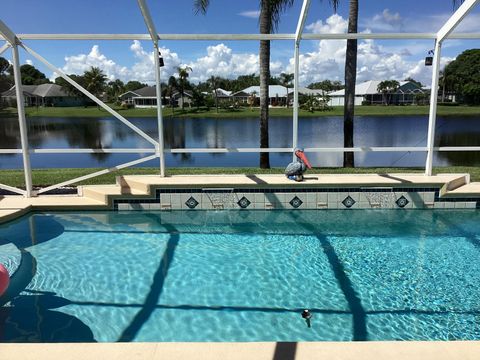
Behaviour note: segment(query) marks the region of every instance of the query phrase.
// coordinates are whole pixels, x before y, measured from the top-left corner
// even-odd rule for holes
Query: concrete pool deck
[[[12,220],[32,210],[105,210],[112,209],[113,199],[139,199],[151,197],[155,188],[187,188],[191,187],[202,188],[230,188],[234,187],[243,188],[279,188],[300,189],[308,187],[320,189],[333,186],[343,188],[355,186],[360,187],[403,187],[407,186],[426,187],[435,186],[441,188],[441,197],[480,197],[480,183],[471,183],[469,174],[440,174],[433,176],[427,176],[420,174],[346,174],[342,175],[316,174],[307,174],[304,182],[296,182],[289,180],[284,175],[182,175],[162,177],[153,175],[135,175],[118,177],[116,185],[103,185],[79,186],[79,194],[71,195],[43,195],[36,197],[28,198],[18,195],[9,195],[0,197],[0,223]]]
[[[183,360],[187,359],[206,360],[243,360],[247,359],[264,360],[306,360],[317,359],[340,360],[470,360],[476,360],[480,358],[480,342],[473,342],[456,341],[454,342],[311,342],[289,343],[263,342],[241,343],[147,343],[53,344],[0,344],[0,359],[5,360],[89,360],[94,359],[137,360]]]

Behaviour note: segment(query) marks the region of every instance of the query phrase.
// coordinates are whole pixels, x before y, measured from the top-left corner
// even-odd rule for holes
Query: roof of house
[[[355,87],[355,92],[356,96],[369,95],[377,94],[379,93],[377,89],[379,84],[383,81],[377,80],[370,80],[357,84]],[[344,96],[345,94],[345,90],[343,89],[341,90],[340,90],[329,93],[329,96]],[[413,83],[409,81],[401,81],[400,83],[399,81],[400,87],[402,87],[407,84]]]
[[[279,85],[269,85],[269,97],[286,97],[287,95],[287,88],[283,86]],[[238,95],[242,95],[241,93],[252,95],[253,93],[260,94],[260,86],[251,86],[247,88],[237,92],[232,96]],[[289,94],[292,90],[290,87],[289,92]]]
[[[126,92],[119,95],[119,97],[123,97],[125,95],[130,93],[138,97],[156,97],[156,87],[154,86],[146,86],[141,88],[133,90],[130,90]]]
[[[217,97],[230,97],[232,95],[232,91],[228,91],[221,88],[217,88],[215,92],[216,92]]]
[[[42,84],[40,85],[22,85],[22,89],[24,94],[31,96],[36,96],[44,98],[47,97],[66,97],[70,95],[59,85],[55,84]],[[2,93],[2,96],[7,97],[16,97],[15,88],[15,84],[13,87],[6,91]]]

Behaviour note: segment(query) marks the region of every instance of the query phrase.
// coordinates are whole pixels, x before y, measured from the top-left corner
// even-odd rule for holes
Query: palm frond
[[[272,30],[275,31],[278,29],[281,14],[293,5],[294,1],[295,0],[270,0],[271,25]]]
[[[209,6],[210,0],[195,0],[194,3],[194,7],[195,15],[198,15],[198,13],[203,13],[201,14],[205,15]]]

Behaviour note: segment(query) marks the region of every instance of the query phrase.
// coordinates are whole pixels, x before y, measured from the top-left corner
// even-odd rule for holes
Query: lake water
[[[53,118],[35,117],[27,119],[30,147],[39,149],[50,148],[151,148],[150,144],[115,118]],[[212,119],[208,118],[182,119],[166,118],[165,123],[165,148],[194,148],[259,147],[259,118]],[[390,117],[360,116],[355,119],[354,146],[426,146],[428,116],[394,116]],[[149,154],[31,154],[32,168],[77,167],[108,167],[136,159]],[[305,147],[343,147],[343,117],[330,117],[304,118],[299,119],[299,145]],[[436,146],[480,146],[480,117],[438,117],[437,121]],[[257,167],[260,155],[253,153],[215,153],[211,154],[166,154],[167,167],[199,167],[214,166]],[[355,153],[355,166],[424,166],[426,152],[401,152],[371,153]],[[292,120],[288,117],[270,119],[270,147],[292,147]],[[480,152],[442,152],[436,154],[434,161],[435,166],[465,165],[472,166],[480,165]],[[0,118],[0,148],[21,148],[17,118]],[[342,166],[343,155],[339,153],[313,153],[308,155],[313,166],[331,167]],[[157,118],[130,118],[129,120],[152,137],[157,138]],[[22,168],[21,154],[1,154],[0,159],[0,169]],[[284,167],[291,160],[291,153],[272,153],[270,157],[272,166]],[[142,163],[142,166],[158,166],[158,160]]]

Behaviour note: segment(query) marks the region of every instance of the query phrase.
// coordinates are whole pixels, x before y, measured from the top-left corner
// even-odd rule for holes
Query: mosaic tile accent
[[[237,203],[242,209],[244,209],[248,207],[251,203],[244,195]]]
[[[401,197],[396,200],[396,203],[398,207],[403,208],[409,203],[408,199],[406,198],[402,195]]]
[[[403,208],[420,209],[431,208],[442,209],[461,208],[480,209],[480,197],[450,198],[440,198],[440,188],[408,187],[394,187],[392,192],[392,188],[358,187],[351,188],[343,187],[308,187],[302,188],[293,187],[285,188],[266,188],[258,187],[229,189],[228,194],[233,194],[232,204],[233,208],[250,209],[281,208],[285,209],[289,207],[307,209],[350,209],[355,203],[355,208],[362,209],[369,209],[375,207],[370,201],[366,201],[364,197],[372,193],[390,193],[401,197],[397,199],[393,198],[391,203],[394,208]],[[210,209],[209,203],[202,203],[201,199],[208,194],[221,194],[226,193],[225,189],[204,189],[198,188],[156,188],[153,197],[129,198],[117,198],[112,201],[114,210],[162,210],[168,206],[170,210],[181,210],[184,204],[191,209]],[[416,201],[408,200],[402,193],[421,199],[421,204]],[[162,196],[166,198],[161,203]],[[293,195],[294,199],[288,199]]]
[[[289,202],[292,207],[296,208],[300,207],[303,203],[303,201],[296,196]]]
[[[351,196],[347,196],[342,202],[343,205],[348,208],[351,208],[356,202]]]
[[[185,205],[191,209],[194,209],[199,203],[194,197],[190,197],[185,203]]]

